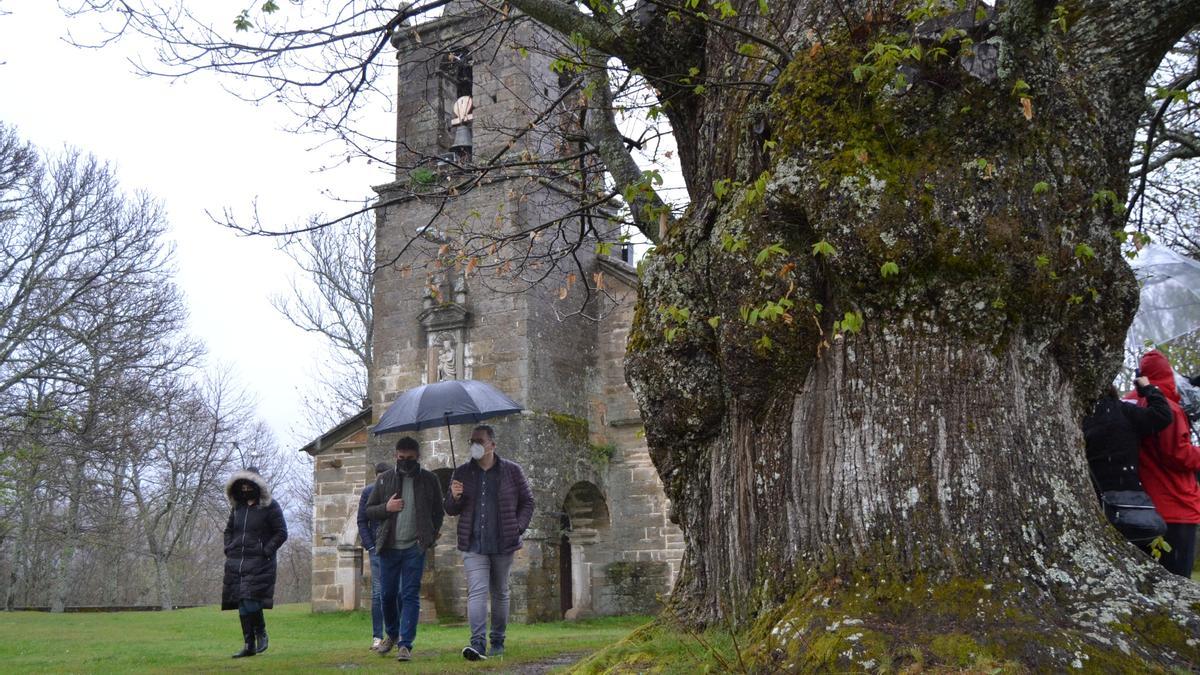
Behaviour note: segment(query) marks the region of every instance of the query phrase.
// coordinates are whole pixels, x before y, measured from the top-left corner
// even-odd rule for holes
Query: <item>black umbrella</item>
[[[520,412],[523,407],[489,384],[474,380],[445,380],[440,382],[418,386],[403,392],[384,412],[374,430],[375,435],[394,432],[422,430],[445,424],[448,431],[451,424],[476,423],[488,418]],[[448,432],[453,464],[458,466],[454,454],[452,437]]]

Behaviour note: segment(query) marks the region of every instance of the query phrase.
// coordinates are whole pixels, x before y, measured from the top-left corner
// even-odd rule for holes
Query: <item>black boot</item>
[[[256,642],[256,653],[260,654],[264,652],[268,649],[268,636],[265,627],[265,619],[262,609],[251,616],[254,618],[254,634]]]
[[[255,634],[254,621],[251,615],[239,615],[244,641],[242,650],[234,654],[232,658],[238,658],[252,656],[256,654],[255,647]]]

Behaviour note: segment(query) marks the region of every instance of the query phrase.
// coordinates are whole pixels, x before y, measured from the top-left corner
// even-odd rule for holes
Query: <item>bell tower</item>
[[[622,357],[637,287],[636,273],[627,263],[603,254],[615,219],[580,206],[593,201],[578,133],[580,95],[550,67],[558,38],[521,16],[498,25],[495,9],[458,0],[439,19],[400,28],[392,37],[398,60],[396,173],[393,182],[376,187],[376,272],[371,392],[374,423],[399,393],[415,386],[448,378],[487,381],[524,406],[523,413],[487,421],[497,429],[497,454],[522,465],[536,497],[535,514],[512,566],[510,612],[516,621],[558,620],[567,612],[653,611],[675,577],[683,545],[642,439],[640,417],[623,377]],[[455,539],[456,518],[447,517],[439,543],[428,557],[422,613],[432,606],[440,616],[465,616],[465,583]],[[463,464],[471,425],[453,427],[455,458],[445,428],[413,433],[422,443],[421,463],[448,483],[455,461]],[[396,434],[370,440],[365,461],[390,461]],[[587,533],[567,542],[572,516]]]

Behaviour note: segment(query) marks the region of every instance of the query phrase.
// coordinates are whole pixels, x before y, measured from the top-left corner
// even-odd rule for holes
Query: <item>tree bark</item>
[[[55,557],[54,577],[50,601],[50,612],[55,613],[65,612],[66,601],[69,590],[73,564],[81,533],[80,524],[80,501],[84,493],[84,475],[81,461],[73,461],[72,476],[67,495],[67,508],[63,518],[63,537],[58,543],[58,553]]]
[[[1168,574],[1106,527],[1089,486],[1077,420],[1116,372],[1124,333],[1136,306],[1138,290],[1118,244],[1129,156],[1146,78],[1169,45],[1200,17],[1199,3],[1085,3],[1058,24],[1052,3],[1012,2],[996,14],[917,17],[867,11],[857,3],[789,5],[793,59],[775,75],[711,31],[703,68],[728,80],[770,82],[770,90],[749,87],[703,99],[694,184],[715,188],[694,194],[692,208],[647,262],[627,358],[627,375],[641,405],[651,451],[686,537],[687,551],[671,610],[700,625],[732,619],[752,629],[750,659],[761,667],[791,670],[873,668],[912,662],[959,666],[1012,662],[1036,669],[1186,667],[1200,662],[1200,591]],[[754,28],[755,7],[736,2],[738,25]],[[965,26],[958,37],[944,37],[951,25]]]
[[[173,605],[171,595],[171,580],[169,571],[167,566],[168,560],[163,556],[155,553],[154,560],[156,579],[156,587],[160,608],[164,611],[169,611],[173,609]]]

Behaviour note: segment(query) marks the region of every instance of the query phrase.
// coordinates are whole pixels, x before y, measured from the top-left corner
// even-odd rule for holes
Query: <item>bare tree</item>
[[[157,405],[147,407],[123,439],[127,460],[121,464],[125,469],[125,484],[132,501],[133,514],[143,537],[145,554],[153,561],[159,605],[166,611],[173,607],[173,587],[169,564],[190,539],[206,508],[211,511],[224,511],[223,486],[235,458],[234,444],[246,423],[247,407],[232,391],[228,380],[213,380],[204,390],[181,381],[163,383],[150,392],[158,401]]]
[[[277,296],[271,299],[273,306],[297,328],[321,336],[327,343],[332,363],[320,369],[315,378],[315,388],[305,399],[310,416],[308,420],[309,432],[319,434],[359,409],[368,395],[367,382],[372,363],[371,346],[373,323],[372,304],[375,273],[374,219],[364,213],[328,227],[312,229],[287,241],[283,249],[303,272],[302,278],[292,280],[292,297]]]
[[[1146,235],[1192,257],[1200,258],[1200,228],[1197,224],[1200,213],[1200,32],[1192,32],[1174,46],[1147,87],[1142,129],[1139,133],[1131,164],[1132,191],[1129,201],[1129,218],[1137,233]]]

